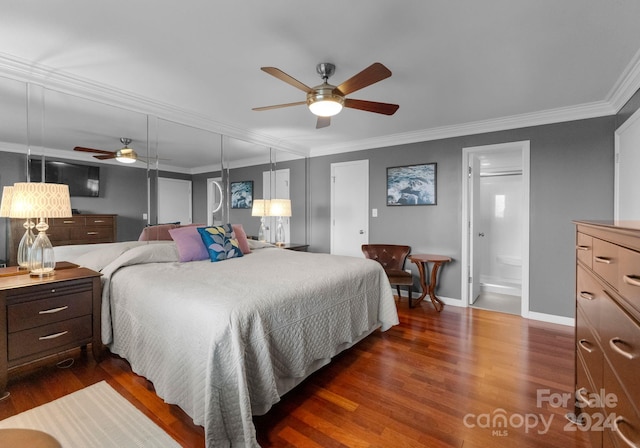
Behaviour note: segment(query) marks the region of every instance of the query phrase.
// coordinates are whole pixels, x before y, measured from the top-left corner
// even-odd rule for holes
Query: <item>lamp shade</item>
[[[59,218],[72,216],[68,185],[50,183],[30,182],[14,183],[11,199],[11,204],[9,216],[13,218]]]
[[[268,216],[290,217],[292,213],[291,210],[291,201],[288,199],[271,199],[270,204]]]
[[[261,199],[254,199],[252,207],[252,216],[268,216],[269,208],[269,200]]]
[[[4,186],[3,189],[2,198],[0,204],[0,217],[9,217],[11,206],[13,190],[13,186]]]

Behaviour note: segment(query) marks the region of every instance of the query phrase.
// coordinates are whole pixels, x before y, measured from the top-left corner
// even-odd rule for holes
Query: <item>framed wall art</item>
[[[437,179],[437,163],[431,163],[427,164],[413,165],[387,168],[387,206],[437,205],[437,191],[436,187]]]
[[[251,209],[253,200],[253,181],[241,181],[237,182],[230,182],[231,192],[231,209]]]

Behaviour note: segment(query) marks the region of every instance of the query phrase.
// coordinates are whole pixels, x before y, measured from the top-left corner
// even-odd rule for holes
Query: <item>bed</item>
[[[390,285],[382,267],[373,260],[291,251],[264,245],[254,245],[250,254],[220,262],[202,261],[180,262],[174,241],[129,242],[56,248],[56,259],[73,262],[103,272],[102,339],[112,352],[128,360],[134,372],[152,381],[157,394],[167,402],[178,405],[199,425],[204,426],[207,447],[258,447],[251,415],[265,414],[281,397],[314,371],[330,362],[331,358],[378,329],[384,332],[399,321]]]

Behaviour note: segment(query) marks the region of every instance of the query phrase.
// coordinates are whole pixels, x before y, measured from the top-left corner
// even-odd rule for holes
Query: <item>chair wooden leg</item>
[[[413,308],[412,293],[412,287],[410,286],[408,286],[408,296],[409,308]]]
[[[397,284],[396,286],[398,298],[399,302],[401,298],[401,293],[400,288]]]

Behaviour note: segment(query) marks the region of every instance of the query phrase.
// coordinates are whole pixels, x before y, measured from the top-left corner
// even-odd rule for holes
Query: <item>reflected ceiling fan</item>
[[[335,73],[335,65],[330,63],[321,63],[317,65],[316,70],[323,80],[322,84],[311,88],[275,67],[260,67],[263,71],[303,91],[307,94],[305,101],[253,108],[253,110],[261,111],[306,104],[312,113],[318,116],[316,128],[322,128],[330,125],[331,117],[337,114],[345,107],[387,115],[393,115],[400,105],[385,103],[347,98],[346,95],[378,82],[391,76],[391,71],[381,63],[376,62],[336,87],[326,82]]]
[[[76,146],[74,149],[76,151],[94,153],[99,155],[94,155],[94,157],[100,160],[114,159],[122,163],[133,163],[139,159],[147,160],[147,158],[139,156],[129,145],[132,141],[132,139],[123,137],[119,140],[124,146],[116,151],[110,151]],[[157,159],[160,160],[168,160],[166,159]]]

